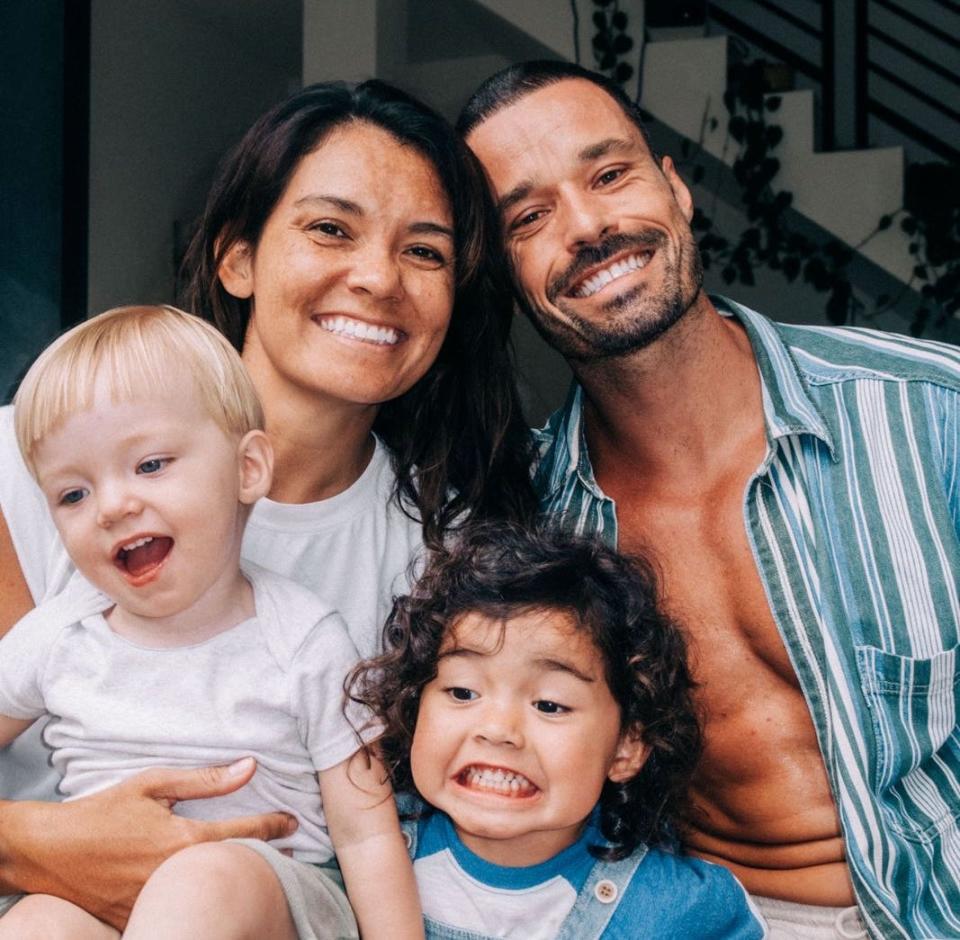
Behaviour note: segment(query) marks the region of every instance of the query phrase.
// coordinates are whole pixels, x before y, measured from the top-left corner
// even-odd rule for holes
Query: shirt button
[[[605,879],[598,882],[594,889],[595,896],[601,903],[608,904],[613,902],[616,898],[618,894],[618,888],[612,881]]]

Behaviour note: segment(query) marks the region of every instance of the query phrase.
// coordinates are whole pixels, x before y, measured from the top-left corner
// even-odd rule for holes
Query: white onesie
[[[291,581],[254,566],[243,565],[254,590],[255,616],[199,644],[159,649],[138,646],[112,632],[102,614],[113,602],[78,579],[65,592],[28,614],[0,642],[0,714],[26,719],[52,714],[44,733],[65,799],[91,794],[151,767],[190,768],[254,757],[259,767],[252,781],[235,793],[215,798],[177,803],[178,815],[207,819],[240,817],[282,808],[296,816],[300,824],[295,834],[273,844],[306,862],[321,863],[333,856],[321,806],[317,772],[337,765],[358,750],[366,715],[357,706],[343,712],[343,682],[358,656],[340,616],[310,592]],[[367,740],[376,732],[369,726],[362,734]]]

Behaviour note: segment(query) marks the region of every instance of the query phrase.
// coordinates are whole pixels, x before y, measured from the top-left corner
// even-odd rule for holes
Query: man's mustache
[[[591,267],[604,262],[615,255],[629,248],[635,248],[643,251],[661,248],[666,242],[666,234],[659,230],[652,229],[628,234],[619,233],[608,236],[595,244],[582,246],[579,250],[567,269],[550,283],[547,290],[547,299],[552,303],[560,296],[567,293],[570,287]]]

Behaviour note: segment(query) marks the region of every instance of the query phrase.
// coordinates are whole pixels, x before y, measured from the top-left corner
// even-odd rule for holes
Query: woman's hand
[[[228,766],[183,770],[148,770],[97,794],[66,803],[0,802],[0,893],[48,893],[68,900],[122,931],[142,885],[164,860],[181,849],[197,843],[239,837],[272,840],[288,835],[296,829],[296,820],[281,812],[221,821],[186,820],[171,813],[177,801],[221,796],[238,789],[249,781],[257,767],[251,757]]]

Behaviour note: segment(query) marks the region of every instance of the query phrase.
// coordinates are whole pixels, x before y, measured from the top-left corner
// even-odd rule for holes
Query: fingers
[[[295,818],[285,813],[276,812],[257,816],[243,817],[226,820],[202,823],[202,838],[206,841],[214,841],[232,838],[252,838],[268,841],[285,837],[296,831],[298,824]]]
[[[254,758],[247,757],[228,765],[181,770],[177,769],[153,769],[140,773],[121,786],[130,786],[146,796],[171,806],[181,800],[200,799],[224,795],[239,789],[251,779],[256,769]]]

